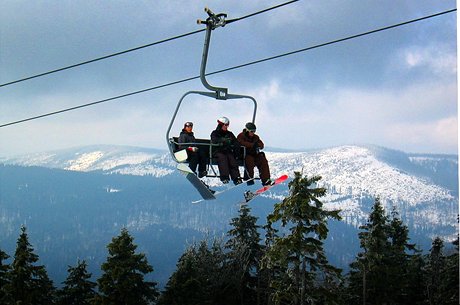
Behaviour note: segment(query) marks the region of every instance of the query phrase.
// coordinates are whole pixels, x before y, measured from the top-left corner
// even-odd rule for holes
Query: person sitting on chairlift
[[[240,146],[235,136],[228,128],[230,122],[227,117],[220,117],[217,121],[218,124],[216,128],[211,134],[211,143],[219,145],[217,147],[213,147],[213,154],[217,159],[220,176],[220,180],[225,184],[229,183],[230,177],[235,185],[242,183],[239,170],[238,164],[235,158],[235,155],[238,151]]]
[[[179,149],[186,149],[188,158],[186,159],[188,160],[190,169],[196,174],[196,170],[198,165],[198,177],[201,178],[207,176],[207,157],[205,149],[199,149],[196,145],[196,140],[194,136],[193,129],[193,122],[186,122],[182,130],[178,139]],[[181,145],[182,142],[185,145]]]
[[[258,135],[255,134],[256,130],[256,126],[253,122],[248,122],[243,130],[237,137],[238,142],[243,146],[246,147],[246,154],[245,161],[246,169],[244,175],[244,180],[250,179],[254,177],[254,168],[257,167],[259,172],[260,178],[263,186],[271,184],[270,173],[268,162],[264,153],[259,150],[264,149],[264,144]],[[248,185],[254,184],[253,180],[248,181]]]

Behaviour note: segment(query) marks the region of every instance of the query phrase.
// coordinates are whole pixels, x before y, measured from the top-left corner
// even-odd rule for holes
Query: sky
[[[305,150],[347,145],[371,144],[412,153],[458,154],[457,12],[453,12],[414,23],[209,76],[207,80],[211,85],[228,88],[229,93],[253,96],[257,100],[256,131],[268,147],[292,150]],[[195,20],[206,19],[205,6],[217,13],[226,13],[229,19],[245,16],[288,1],[203,1],[167,0],[145,1],[91,1],[87,0],[37,1],[5,0],[0,2],[0,84],[6,83],[202,29]],[[456,1],[402,0],[302,0],[213,30],[206,72],[213,72],[333,41],[456,8]],[[199,75],[205,32],[195,34],[100,61],[10,85],[0,87],[0,125],[159,86]],[[179,100],[188,91],[206,91],[199,79],[189,81],[39,119],[0,128],[0,156],[9,156],[98,144],[123,145],[167,149],[166,133]],[[248,99],[220,101],[189,93],[185,98],[172,125],[170,136],[178,135],[185,121],[193,121],[195,136],[208,139],[218,117],[227,116],[230,120],[230,130],[237,134],[252,117],[254,104]]]

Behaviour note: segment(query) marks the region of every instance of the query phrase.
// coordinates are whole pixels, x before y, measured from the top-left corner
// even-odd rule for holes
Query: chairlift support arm
[[[206,32],[204,45],[201,64],[200,73],[200,77],[201,81],[205,88],[211,91],[215,91],[215,99],[227,99],[228,88],[217,87],[210,85],[206,79],[206,68],[210,43],[211,35],[211,31],[219,27],[224,27],[226,24],[226,19],[227,15],[223,13],[218,14],[214,14],[209,8],[205,8],[205,11],[209,16],[205,21],[197,20],[198,24],[206,24]]]

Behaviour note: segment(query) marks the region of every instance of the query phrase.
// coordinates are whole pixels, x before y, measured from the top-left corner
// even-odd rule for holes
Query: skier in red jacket
[[[258,135],[255,134],[256,130],[256,126],[253,122],[248,122],[242,132],[238,135],[237,139],[240,144],[246,148],[246,153],[245,162],[246,170],[244,174],[244,181],[254,177],[254,167],[258,168],[259,173],[261,180],[263,186],[268,185],[272,183],[270,176],[270,171],[269,167],[268,162],[264,153],[259,150],[264,149],[264,144]],[[250,184],[254,184],[253,179],[247,183]]]

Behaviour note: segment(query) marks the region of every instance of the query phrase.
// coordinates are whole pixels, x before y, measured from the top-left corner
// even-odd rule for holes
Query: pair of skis
[[[194,203],[198,203],[205,200],[211,200],[216,199],[216,196],[222,193],[239,186],[244,184],[243,183],[229,188],[223,191],[219,192],[212,192],[206,184],[196,176],[194,172],[189,168],[187,164],[183,163],[180,163],[177,165],[177,169],[186,176],[187,180],[195,187],[202,197],[204,199],[192,202]],[[264,186],[254,192],[249,191],[245,192],[245,201],[248,202],[268,190],[272,187],[282,183],[288,179],[288,175],[283,175],[276,179],[272,184]]]
[[[256,192],[246,191],[244,194],[246,204],[247,203],[252,200],[259,195],[267,191],[271,188],[286,181],[288,178],[288,176],[287,175],[283,175],[278,178],[274,180],[272,184],[267,185],[255,191]]]

